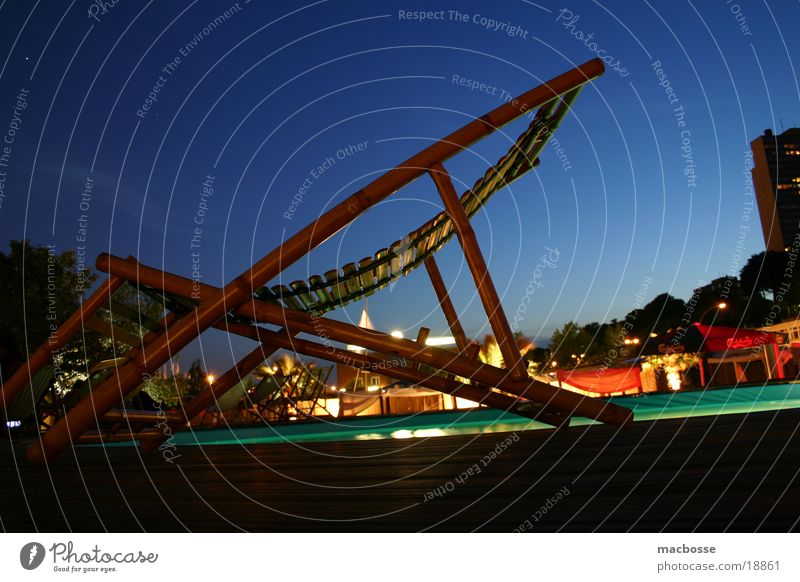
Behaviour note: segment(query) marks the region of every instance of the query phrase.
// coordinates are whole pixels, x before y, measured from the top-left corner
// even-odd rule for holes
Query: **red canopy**
[[[557,377],[560,381],[584,390],[600,394],[608,394],[630,390],[641,386],[640,371],[639,367],[632,368],[615,368],[584,370],[575,370],[569,371],[565,370],[557,371]]]
[[[698,330],[705,337],[705,351],[715,352],[736,349],[757,347],[763,345],[776,343],[776,335],[773,333],[755,330],[720,326],[710,326],[694,323]]]

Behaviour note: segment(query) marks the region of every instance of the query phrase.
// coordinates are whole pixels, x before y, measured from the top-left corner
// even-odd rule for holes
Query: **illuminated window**
[[[795,187],[793,184],[778,184],[777,187],[778,190],[782,190],[791,189]]]

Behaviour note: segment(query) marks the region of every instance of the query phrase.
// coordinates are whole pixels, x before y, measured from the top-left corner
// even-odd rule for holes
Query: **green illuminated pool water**
[[[414,438],[528,430],[552,427],[538,422],[494,409],[483,408],[460,412],[429,413],[405,416],[358,418],[337,421],[223,428],[181,432],[174,435],[171,441],[177,446],[354,440],[398,438]],[[731,388],[614,398],[613,403],[632,409],[636,421],[769,411],[794,408],[800,408],[800,383]],[[583,418],[572,418],[572,426],[592,424],[591,420]]]

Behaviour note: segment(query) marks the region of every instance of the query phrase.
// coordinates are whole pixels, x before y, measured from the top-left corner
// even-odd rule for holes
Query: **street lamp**
[[[708,312],[715,309],[722,310],[723,310],[727,308],[727,304],[724,302],[720,302],[719,304],[713,305],[704,311],[701,315],[698,321],[698,322],[702,324],[703,319]]]

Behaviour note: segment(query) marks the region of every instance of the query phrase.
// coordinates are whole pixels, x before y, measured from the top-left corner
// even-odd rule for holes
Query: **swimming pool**
[[[170,439],[175,446],[246,444],[416,438],[542,429],[552,427],[517,415],[489,408],[422,414],[406,416],[370,417],[308,423],[217,428],[178,432]],[[756,412],[800,408],[800,383],[790,383],[684,392],[652,394],[613,398],[614,403],[632,409],[636,421]],[[594,424],[593,420],[577,417],[572,419],[571,426]]]

